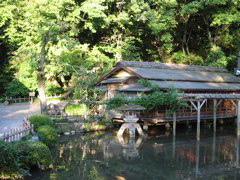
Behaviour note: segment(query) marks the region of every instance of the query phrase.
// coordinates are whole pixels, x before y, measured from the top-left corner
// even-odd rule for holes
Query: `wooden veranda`
[[[219,105],[223,100],[230,100],[234,105],[236,110],[237,120],[237,135],[240,136],[240,94],[189,94],[185,93],[178,96],[185,101],[186,101],[190,102],[192,106],[193,106],[197,113],[197,140],[200,140],[200,131],[201,113],[201,109],[208,99],[209,100],[213,100],[213,125],[213,131],[216,132],[216,128],[217,114],[217,108]],[[173,134],[175,137],[176,133],[176,125],[177,117],[175,112],[173,115]]]

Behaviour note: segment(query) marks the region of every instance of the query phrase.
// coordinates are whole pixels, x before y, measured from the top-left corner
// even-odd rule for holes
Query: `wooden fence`
[[[23,119],[23,123],[21,127],[18,127],[6,132],[5,131],[2,138],[0,139],[7,142],[17,141],[19,140],[23,137],[27,135],[31,132],[33,132],[33,123],[32,125],[28,119],[28,117],[27,117]]]
[[[32,96],[29,96],[25,97],[6,97],[4,98],[5,102],[8,101],[10,103],[16,103],[27,102],[31,102],[32,103],[33,102],[33,98],[35,97]]]

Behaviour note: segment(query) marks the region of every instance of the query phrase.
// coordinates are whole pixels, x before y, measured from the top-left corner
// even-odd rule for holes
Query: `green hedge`
[[[38,135],[41,141],[47,145],[50,145],[56,142],[58,135],[57,137],[57,133],[56,129],[48,125],[43,125],[45,126],[41,126],[37,129]]]
[[[13,143],[6,142],[0,141],[0,179],[22,179],[22,177],[26,175],[30,175],[28,171],[30,168],[35,167],[40,167],[40,166],[45,168],[49,166],[52,161],[51,153],[49,149],[46,145],[41,142],[37,142],[21,141]]]
[[[52,126],[53,124],[50,118],[46,115],[40,114],[35,114],[37,115],[33,115],[29,118],[29,122],[30,120],[31,124],[34,124],[34,130],[36,130],[41,126],[45,125],[49,125]]]
[[[47,146],[41,142],[34,142],[24,141],[20,141],[15,144],[16,149],[18,149],[18,153],[21,164],[22,163],[27,167],[31,167],[36,166],[41,167],[39,166],[48,167],[52,161],[52,158],[51,153],[48,147],[49,146]]]
[[[21,175],[21,166],[19,162],[19,158],[17,149],[11,143],[0,141],[0,179],[9,178],[11,178],[18,177],[20,173]]]

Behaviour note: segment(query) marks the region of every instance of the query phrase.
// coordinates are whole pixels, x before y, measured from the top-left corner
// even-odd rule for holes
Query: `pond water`
[[[53,152],[55,162],[51,170],[41,171],[33,171],[32,176],[25,179],[36,179],[41,180],[52,179],[77,180],[81,179],[86,180],[102,180],[106,179],[129,180],[188,179],[240,179],[239,158],[239,140],[236,138],[234,129],[230,127],[219,128],[216,134],[213,134],[212,129],[205,128],[201,130],[201,140],[196,142],[196,130],[183,129],[177,132],[176,139],[172,136],[171,132],[160,129],[150,129],[148,136],[143,138],[139,137],[135,139],[130,139],[126,137],[122,138],[118,138],[114,132],[101,132],[68,136],[62,136]]]

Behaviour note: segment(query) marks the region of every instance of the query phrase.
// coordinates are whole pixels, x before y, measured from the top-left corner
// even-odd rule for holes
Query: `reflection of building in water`
[[[167,157],[162,159],[163,163],[167,163],[172,162],[174,167],[184,167],[184,172],[181,173],[185,177],[191,177],[195,176],[197,179],[199,176],[208,177],[213,177],[217,174],[221,174],[223,172],[233,170],[230,168],[238,168],[239,164],[239,140],[232,136],[224,136],[218,137],[214,134],[213,138],[206,138],[200,141],[191,140],[185,141],[175,141],[174,137],[172,142],[167,141],[167,142],[160,141],[156,142],[156,140],[152,146],[153,150],[154,148],[154,153],[153,153],[156,158],[163,157]],[[169,155],[169,151],[172,151],[172,159]]]
[[[142,137],[140,135],[137,139],[133,138],[130,137],[129,139],[125,139],[121,136],[117,136],[118,140],[122,147],[123,157],[128,160],[130,160],[134,159],[139,158],[139,146],[140,146],[142,141]]]

